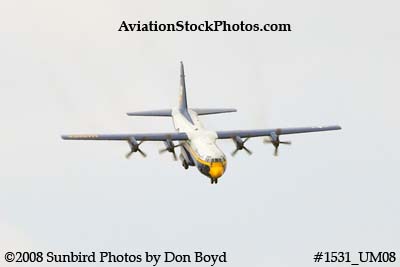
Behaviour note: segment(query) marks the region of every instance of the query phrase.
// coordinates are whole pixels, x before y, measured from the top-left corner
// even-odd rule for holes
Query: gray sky
[[[10,250],[98,251],[103,250],[137,253],[171,251],[190,253],[197,250],[212,253],[228,252],[228,263],[223,266],[311,266],[314,252],[334,250],[399,250],[400,216],[398,212],[399,164],[399,78],[400,42],[398,1],[276,1],[46,1],[1,1],[0,6],[0,116],[1,122],[0,157],[2,164],[0,178],[0,253]],[[193,107],[237,107],[240,113],[205,117],[204,124],[212,129],[224,129],[303,126],[338,123],[344,128],[340,132],[308,134],[285,137],[294,143],[289,147],[281,147],[279,158],[274,158],[272,146],[262,145],[262,139],[252,139],[247,144],[254,154],[250,157],[243,152],[228,160],[228,169],[217,186],[211,186],[208,180],[193,168],[186,171],[168,155],[157,155],[161,144],[144,143],[143,148],[150,156],[145,160],[135,154],[130,161],[123,157],[129,149],[128,144],[116,142],[64,142],[58,136],[63,133],[104,133],[169,131],[174,129],[169,118],[131,118],[124,114],[129,111],[173,107],[177,101],[180,59],[185,62],[189,104]],[[292,23],[293,31],[289,33],[160,33],[116,32],[122,20],[131,22],[153,20],[166,23],[181,20],[200,22],[207,19],[255,23]],[[234,149],[233,142],[223,141],[218,143],[228,155]]]

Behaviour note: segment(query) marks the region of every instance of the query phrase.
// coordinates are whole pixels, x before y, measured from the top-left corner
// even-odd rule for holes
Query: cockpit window
[[[224,162],[226,160],[225,157],[221,156],[223,157],[215,158],[213,158],[209,156],[207,156],[205,160],[208,162],[214,163],[212,162]]]
[[[222,158],[213,158],[212,157],[211,162],[224,162],[225,161],[224,157],[220,157]]]

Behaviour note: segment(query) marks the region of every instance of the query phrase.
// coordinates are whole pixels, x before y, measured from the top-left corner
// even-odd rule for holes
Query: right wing
[[[131,151],[125,155],[128,159],[134,152],[138,152],[144,157],[146,157],[146,153],[145,153],[140,149],[140,145],[145,141],[163,141],[166,146],[166,150],[173,153],[175,159],[177,158],[174,149],[176,146],[172,141],[177,141],[188,140],[188,136],[184,133],[176,132],[170,133],[150,133],[128,134],[80,134],[66,135],[62,135],[62,139],[69,140],[102,140],[123,141],[127,141],[131,149]]]
[[[176,141],[187,140],[188,136],[184,133],[176,132],[170,133],[140,133],[134,134],[136,133],[128,134],[80,134],[62,135],[62,139],[67,140],[102,140],[123,141],[135,140],[140,141],[165,141],[169,140],[172,141]]]

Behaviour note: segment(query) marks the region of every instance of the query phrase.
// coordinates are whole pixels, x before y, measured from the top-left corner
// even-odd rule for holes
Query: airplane
[[[206,129],[200,121],[199,116],[225,113],[236,112],[237,110],[233,108],[189,108],[187,102],[186,88],[184,68],[183,62],[180,62],[180,93],[177,107],[171,109],[153,110],[127,113],[128,116],[152,116],[171,117],[175,128],[177,132],[147,133],[107,134],[82,134],[62,135],[62,139],[69,140],[100,140],[123,141],[127,142],[131,148],[125,158],[129,158],[132,154],[137,152],[146,158],[146,153],[142,151],[140,147],[143,142],[152,141],[162,141],[166,147],[158,152],[168,152],[172,153],[174,160],[178,159],[174,148],[180,147],[180,153],[179,157],[185,169],[194,166],[204,175],[209,178],[212,184],[217,184],[219,178],[225,173],[227,166],[227,160],[225,155],[215,142],[219,139],[232,139],[236,148],[231,154],[235,156],[238,151],[243,150],[250,155],[253,153],[244,145],[250,138],[259,137],[265,137],[264,142],[272,144],[275,148],[274,155],[278,156],[278,148],[280,144],[291,144],[291,141],[280,141],[280,135],[337,130],[341,129],[340,125],[309,127],[287,128],[240,130],[214,131]]]

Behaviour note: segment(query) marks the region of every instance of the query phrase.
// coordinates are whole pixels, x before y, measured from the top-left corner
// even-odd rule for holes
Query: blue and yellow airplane
[[[144,111],[127,113],[130,116],[159,116],[172,117],[173,122],[176,132],[154,133],[107,134],[90,134],[62,135],[62,138],[68,140],[112,140],[129,142],[130,151],[126,156],[128,159],[133,153],[138,152],[144,157],[147,155],[140,149],[140,145],[146,141],[162,141],[165,145],[165,149],[160,150],[160,153],[165,152],[171,152],[175,160],[177,159],[175,148],[180,146],[180,153],[179,157],[185,170],[190,166],[196,166],[201,173],[210,178],[212,184],[216,184],[225,171],[227,166],[227,161],[226,157],[216,143],[216,139],[232,139],[236,147],[232,154],[233,157],[239,150],[244,150],[249,154],[253,154],[245,145],[249,138],[258,137],[265,137],[264,142],[272,144],[275,148],[274,156],[278,155],[278,148],[280,144],[291,144],[291,142],[279,140],[281,135],[324,131],[341,130],[340,125],[328,126],[289,128],[264,129],[242,130],[218,131],[207,130],[199,120],[199,116],[206,115],[233,112],[238,110],[231,108],[201,109],[194,109],[188,108],[187,101],[184,68],[183,64],[181,61],[180,72],[180,94],[177,107],[172,109]]]

